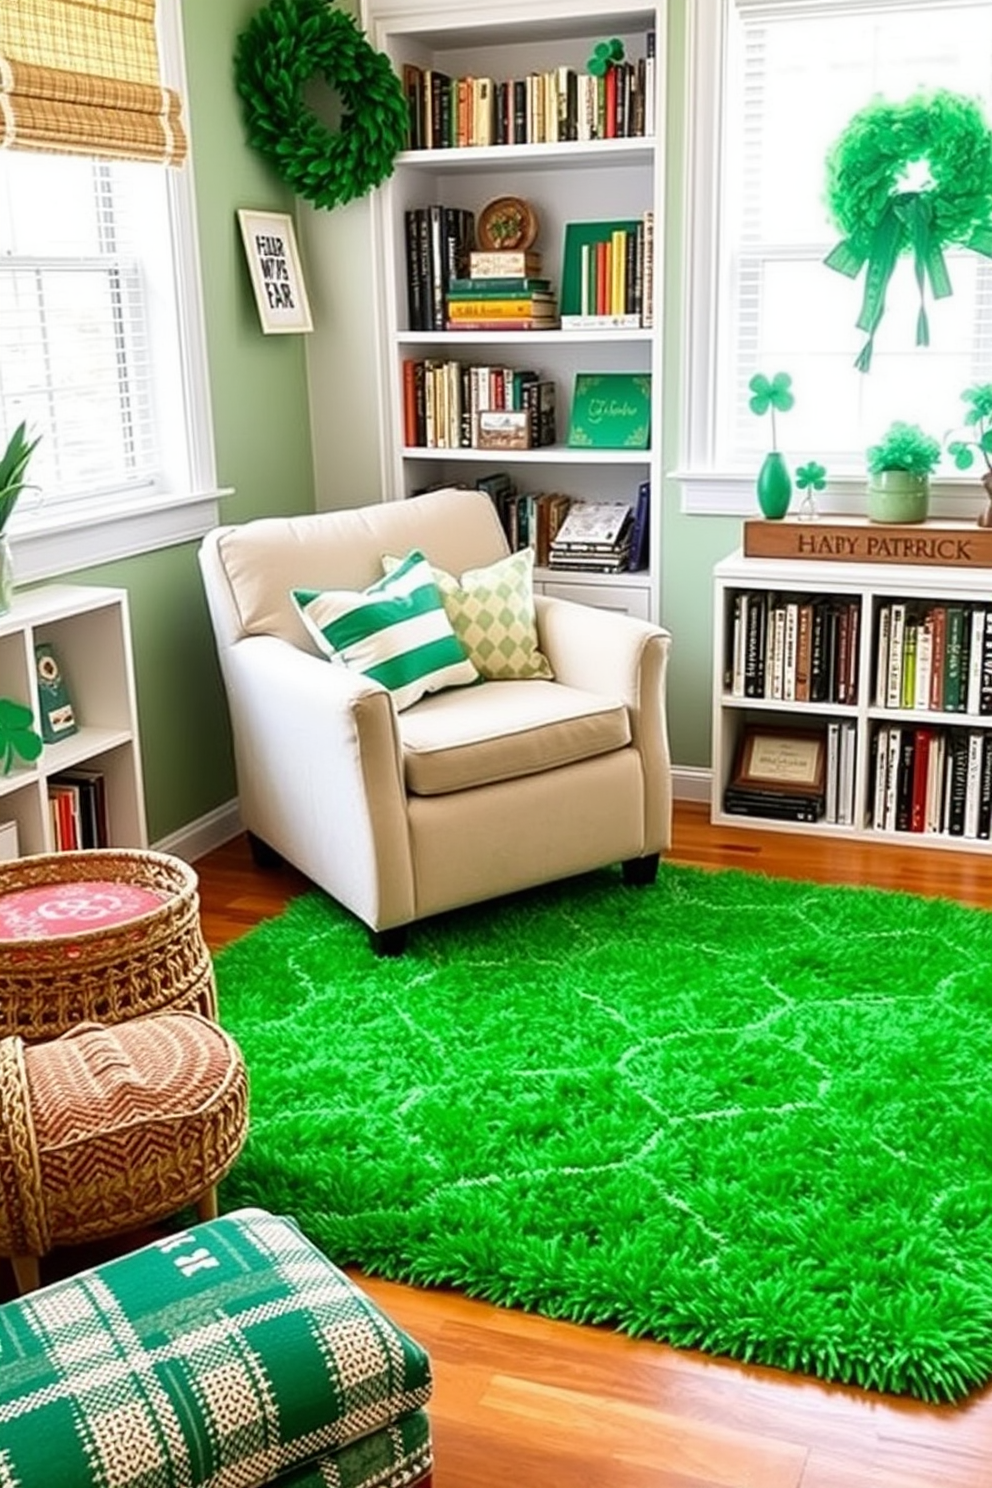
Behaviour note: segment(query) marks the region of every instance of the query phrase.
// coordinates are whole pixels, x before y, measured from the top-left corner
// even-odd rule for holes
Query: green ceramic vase
[[[869,475],[867,490],[867,514],[870,522],[898,524],[924,522],[928,514],[929,475],[900,470],[884,470]]]
[[[760,510],[765,518],[775,520],[783,519],[788,510],[792,492],[792,481],[788,468],[780,451],[772,451],[767,454],[759,472],[757,480],[757,497]]]

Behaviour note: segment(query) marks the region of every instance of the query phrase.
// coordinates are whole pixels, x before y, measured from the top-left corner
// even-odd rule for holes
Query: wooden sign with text
[[[864,563],[992,568],[992,530],[963,522],[928,522],[902,525],[874,523],[853,518],[842,521],[786,519],[779,521],[756,518],[743,521],[743,553],[744,557]]]

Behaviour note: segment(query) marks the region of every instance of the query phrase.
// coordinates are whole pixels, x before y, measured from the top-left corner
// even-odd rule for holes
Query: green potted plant
[[[21,492],[26,485],[25,474],[32,454],[39,441],[40,435],[29,441],[26,434],[26,422],[22,421],[10,437],[0,462],[0,614],[10,610],[12,600],[13,574],[7,525]]]
[[[992,527],[992,382],[968,387],[961,395],[965,408],[963,432],[948,439],[947,450],[958,470],[969,470],[974,463],[976,455],[980,456],[986,468],[981,480],[989,501],[977,520],[981,527]]]
[[[878,444],[869,447],[867,454],[868,478],[867,493],[867,512],[869,520],[882,523],[912,523],[924,521],[928,513],[930,476],[940,459],[941,447],[937,439],[927,434],[918,425],[897,421],[892,423]]]

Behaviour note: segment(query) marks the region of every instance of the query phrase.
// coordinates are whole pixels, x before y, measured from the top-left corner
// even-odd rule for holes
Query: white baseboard
[[[709,802],[711,797],[712,772],[710,768],[674,766],[672,777],[673,798],[677,800],[698,801]]]
[[[189,863],[193,863],[208,852],[226,843],[242,831],[242,827],[237,799],[234,799],[164,838],[150,845],[155,851],[170,853]]]
[[[234,799],[164,838],[150,845],[154,850],[172,854],[190,863],[229,841],[243,831],[237,799]],[[710,801],[711,770],[697,767],[673,767],[673,798],[680,800]]]

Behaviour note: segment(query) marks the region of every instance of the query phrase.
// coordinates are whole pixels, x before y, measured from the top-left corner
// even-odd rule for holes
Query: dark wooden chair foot
[[[275,868],[280,866],[283,861],[281,855],[272,848],[262,839],[249,830],[246,834],[252,860],[255,865],[260,868]]]
[[[623,881],[625,885],[633,887],[651,886],[656,880],[660,858],[660,854],[654,853],[642,857],[625,860],[622,865]]]
[[[407,946],[408,926],[397,926],[382,930],[369,929],[369,938],[371,947],[376,957],[397,957],[403,955]]]

